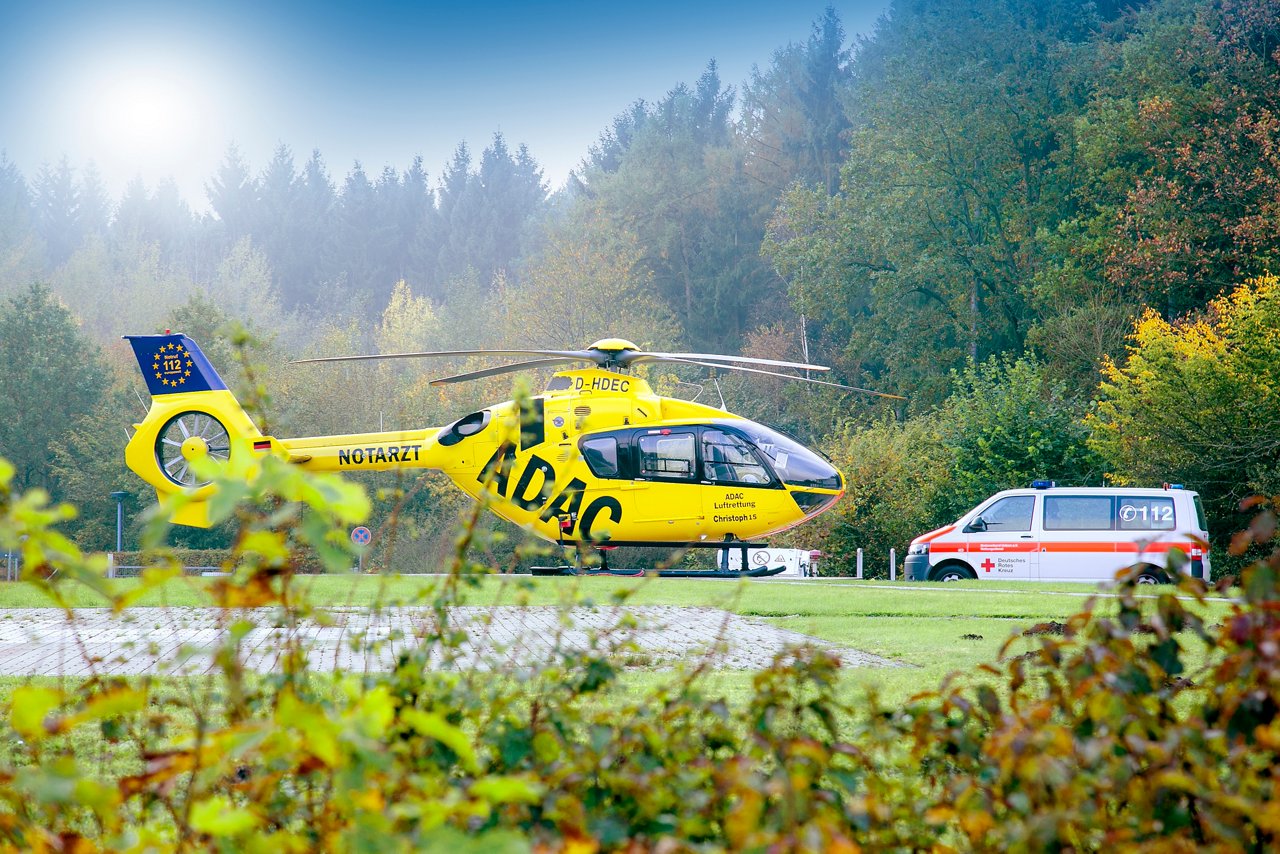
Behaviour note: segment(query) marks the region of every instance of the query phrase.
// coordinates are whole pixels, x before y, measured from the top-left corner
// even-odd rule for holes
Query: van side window
[[[618,452],[618,444],[616,438],[610,436],[584,439],[581,444],[582,455],[594,475],[603,478],[615,478],[619,477]]]
[[[1030,531],[1035,499],[1035,496],[1010,496],[996,502],[981,512],[980,516],[985,523],[987,532],[1004,531]]]
[[[693,479],[696,471],[695,438],[694,433],[656,433],[638,436],[638,444],[640,453],[639,476],[643,478]]]
[[[1048,531],[1111,530],[1114,526],[1113,521],[1113,498],[1109,496],[1045,496],[1044,529]]]
[[[1175,526],[1174,502],[1172,498],[1157,497],[1153,498],[1121,497],[1117,516],[1120,530],[1174,530]]]

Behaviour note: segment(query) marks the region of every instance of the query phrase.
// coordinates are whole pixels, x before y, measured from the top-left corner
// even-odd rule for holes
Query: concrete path
[[[282,626],[274,609],[243,610],[231,616],[210,608],[136,608],[117,616],[106,609],[77,609],[71,619],[60,609],[5,609],[0,612],[0,675],[197,674],[214,671],[213,655],[234,621],[241,621],[244,666],[258,672],[278,671],[285,642],[294,637],[306,649],[313,670],[390,671],[401,652],[414,647],[437,627],[431,609],[404,606],[376,613],[361,609],[331,609],[326,620],[309,620],[293,627]],[[468,639],[458,648],[456,661],[448,663],[438,649],[432,653],[431,666],[485,669],[516,668],[547,662],[556,649],[576,651],[618,649],[623,663],[641,667],[662,667],[710,655],[716,668],[755,669],[766,667],[779,650],[804,643],[830,648],[827,642],[717,609],[652,606],[647,607],[573,609],[566,620],[552,607],[458,607],[451,612],[453,627],[465,630]],[[845,667],[898,666],[896,662],[856,650],[836,649]]]

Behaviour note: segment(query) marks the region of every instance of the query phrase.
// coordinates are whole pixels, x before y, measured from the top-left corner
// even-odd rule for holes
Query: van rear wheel
[[[973,572],[966,566],[959,564],[954,563],[944,565],[934,570],[931,576],[931,580],[936,581],[949,582],[967,580],[972,580],[976,578]]]

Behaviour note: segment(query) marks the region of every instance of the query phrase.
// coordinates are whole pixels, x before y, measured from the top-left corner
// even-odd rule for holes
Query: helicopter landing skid
[[[739,570],[728,569],[728,553],[730,549],[738,551],[740,558],[739,566],[748,567],[748,551],[766,548],[768,543],[745,541],[730,537],[722,541],[676,542],[623,542],[613,541],[594,545],[601,561],[598,567],[583,566],[582,544],[578,544],[578,564],[547,567],[531,567],[531,574],[542,576],[608,576],[635,577],[736,579],[770,577],[787,571],[785,566],[770,567],[760,566]],[[608,566],[607,554],[620,546],[648,548],[663,548],[681,551],[693,548],[713,548],[722,552],[717,570],[654,569],[615,569]],[[559,546],[566,547],[570,544],[560,540]]]
[[[549,567],[531,567],[531,574],[538,576],[600,576],[637,577],[654,576],[664,578],[700,578],[731,579],[767,577],[780,574],[786,570],[786,566],[770,567],[759,567],[743,571],[725,570],[668,570],[579,568],[571,565]]]

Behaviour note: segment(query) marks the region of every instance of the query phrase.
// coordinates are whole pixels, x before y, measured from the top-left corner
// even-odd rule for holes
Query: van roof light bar
[[[1048,489],[1056,487],[1056,482],[1052,480],[1035,480],[1029,485],[1034,489]]]

